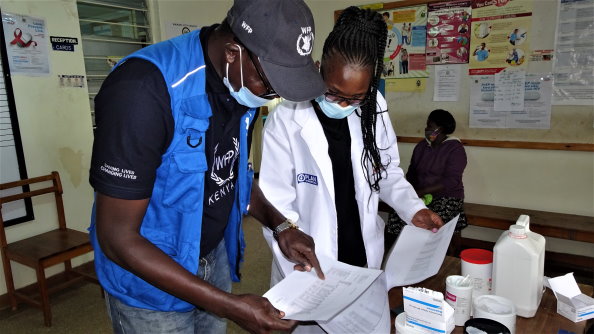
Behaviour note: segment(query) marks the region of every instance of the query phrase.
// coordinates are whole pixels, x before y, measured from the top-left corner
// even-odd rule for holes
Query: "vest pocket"
[[[173,208],[181,212],[187,212],[195,210],[202,206],[202,202],[204,187],[204,179],[207,168],[206,158],[204,152],[196,151],[188,152],[174,152],[171,157],[164,193],[163,204]]]

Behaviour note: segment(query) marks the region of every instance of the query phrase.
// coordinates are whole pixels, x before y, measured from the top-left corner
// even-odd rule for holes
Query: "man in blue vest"
[[[264,198],[257,184],[252,184],[253,173],[247,161],[253,121],[257,116],[256,109],[276,97],[297,101],[310,100],[323,94],[326,88],[311,58],[314,36],[314,23],[310,10],[302,0],[236,0],[224,21],[145,48],[123,59],[108,76],[95,99],[96,130],[89,181],[97,193],[89,230],[95,250],[96,272],[105,291],[109,312],[115,333],[226,333],[226,317],[252,333],[267,333],[272,330],[290,330],[297,322],[282,319],[283,312],[274,308],[266,299],[255,295],[231,295],[231,280],[239,280],[239,264],[242,259],[244,244],[241,222],[242,216],[249,213],[274,231],[284,253],[301,270],[315,269],[321,279],[323,274],[315,254],[313,240],[279,212]]]

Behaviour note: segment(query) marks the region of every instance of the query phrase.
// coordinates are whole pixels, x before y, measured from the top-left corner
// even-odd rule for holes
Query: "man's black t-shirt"
[[[108,76],[95,99],[95,118],[97,126],[91,163],[90,182],[96,191],[112,197],[134,200],[150,198],[156,175],[156,170],[162,162],[161,158],[170,144],[174,134],[174,124],[168,91],[162,75],[156,66],[148,61],[136,58],[131,58],[119,66]],[[210,33],[216,26],[202,28],[200,34],[206,66],[206,90],[213,114],[209,121],[209,128],[206,133],[205,148],[208,167],[205,177],[204,206],[201,243],[201,255],[207,255],[222,239],[234,198],[239,148],[239,124],[241,116],[247,111],[247,107],[238,104],[231,95],[214,69],[207,56],[206,42]],[[251,141],[252,126],[249,131],[248,146]]]
[[[174,123],[170,105],[170,99],[162,74],[154,64],[137,58],[132,58],[120,65],[107,77],[95,99],[95,119],[97,127],[94,140],[90,174],[90,183],[97,192],[113,197],[132,200],[145,199],[151,196],[157,168],[161,163],[161,157],[172,141],[174,130]]]
[[[354,180],[351,158],[351,140],[348,123],[348,119],[333,119],[326,116],[320,109],[317,103],[313,102],[314,109],[321,124],[328,143],[328,153],[331,160],[334,180],[335,204],[337,213],[338,237],[338,260],[353,265],[362,267],[367,264],[365,249],[362,235],[361,226],[357,202],[356,203]]]
[[[206,134],[206,155],[208,166],[205,178],[204,205],[201,245],[201,254],[205,255],[217,246],[223,237],[235,196],[235,186],[237,177],[239,149],[239,134],[240,120],[248,108],[237,103],[216,72],[207,56],[207,40],[215,26],[201,29],[200,38],[206,63],[206,90],[213,114],[210,119],[210,124]]]

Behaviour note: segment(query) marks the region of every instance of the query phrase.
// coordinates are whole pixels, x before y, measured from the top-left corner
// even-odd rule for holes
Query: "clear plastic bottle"
[[[539,234],[529,231],[529,217],[521,214],[515,225],[511,225],[508,231],[503,232],[494,247],[492,288],[493,294],[510,299],[515,303],[517,315],[528,318],[534,316],[540,304],[543,292],[544,259],[545,249],[545,238]]]

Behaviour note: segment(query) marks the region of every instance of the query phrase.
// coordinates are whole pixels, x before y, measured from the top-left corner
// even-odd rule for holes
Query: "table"
[[[542,334],[557,334],[560,329],[576,333],[584,333],[587,328],[593,325],[593,319],[576,323],[560,315],[556,311],[556,299],[551,290],[547,288],[543,296],[535,317],[530,318],[516,317],[516,334],[523,334],[535,333]],[[438,274],[412,286],[426,287],[432,290],[443,292],[445,291],[445,280],[448,275],[460,275],[460,259],[454,257],[446,256]],[[401,286],[389,290],[389,301],[391,309],[402,307],[403,303]],[[592,296],[594,289],[591,285],[579,284],[581,291],[588,296]],[[457,334],[463,334],[463,326],[456,326],[452,333]],[[392,314],[392,333],[394,333],[394,320],[395,316]]]

